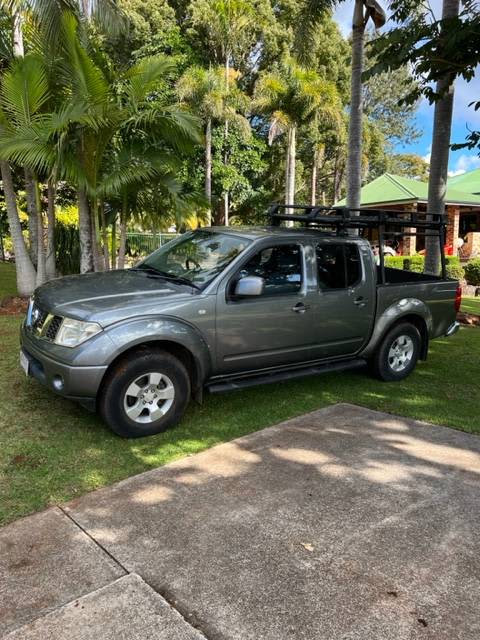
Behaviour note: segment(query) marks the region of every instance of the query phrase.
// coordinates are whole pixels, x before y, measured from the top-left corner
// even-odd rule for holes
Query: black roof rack
[[[437,237],[439,241],[442,271],[442,277],[446,278],[446,268],[444,250],[447,218],[446,214],[413,211],[380,209],[362,207],[358,208],[274,203],[269,209],[268,214],[272,226],[279,226],[283,221],[298,222],[304,227],[314,229],[334,229],[338,235],[348,235],[349,230],[372,229],[377,229],[380,248],[380,262],[381,280],[385,283],[385,274],[383,244],[385,236],[410,236],[425,235]]]
[[[339,233],[343,233],[349,229],[372,228],[377,228],[381,225],[389,225],[400,228],[414,228],[438,232],[447,222],[447,216],[443,214],[432,214],[425,212],[368,208],[359,208],[355,209],[344,207],[336,207],[274,203],[270,208],[268,212],[272,225],[279,226],[282,221],[289,221],[300,222],[304,226],[312,228],[325,227],[334,227]]]

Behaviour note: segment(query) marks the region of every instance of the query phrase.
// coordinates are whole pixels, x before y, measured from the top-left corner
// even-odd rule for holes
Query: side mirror
[[[258,296],[263,294],[264,290],[264,282],[263,278],[255,276],[247,276],[240,279],[236,284],[234,292],[235,296]]]

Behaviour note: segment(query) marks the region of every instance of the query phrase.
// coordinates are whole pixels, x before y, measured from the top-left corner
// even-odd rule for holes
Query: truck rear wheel
[[[108,372],[98,403],[101,415],[112,431],[124,438],[137,438],[157,434],[178,423],[185,412],[190,396],[190,381],[188,373],[183,364],[168,352],[159,350],[141,349],[129,354],[127,358],[120,361]]]
[[[416,365],[420,354],[421,344],[421,337],[419,331],[414,325],[405,322],[397,325],[390,330],[385,336],[373,357],[371,362],[374,375],[384,381],[398,381],[404,379],[412,372]]]

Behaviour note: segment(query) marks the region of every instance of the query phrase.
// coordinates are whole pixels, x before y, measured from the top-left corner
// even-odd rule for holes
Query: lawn
[[[16,284],[15,265],[12,263],[8,263],[0,262],[0,301],[7,296],[16,295]]]
[[[18,365],[18,316],[0,316],[0,356],[3,383],[0,388],[0,522],[5,523],[25,514],[65,500],[140,472],[297,415],[339,401],[347,401],[480,434],[480,383],[478,365],[480,350],[480,328],[463,328],[455,337],[433,341],[428,362],[422,363],[411,377],[401,383],[381,383],[372,379],[364,372],[333,374],[215,396],[208,396],[201,407],[192,403],[182,424],[164,434],[141,440],[125,441],[111,434],[97,417],[47,391],[37,383],[24,377]]]
[[[464,297],[462,301],[461,311],[475,314],[480,315],[480,297]]]

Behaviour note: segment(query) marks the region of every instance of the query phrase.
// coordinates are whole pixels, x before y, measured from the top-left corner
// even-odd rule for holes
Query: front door
[[[264,247],[248,258],[235,274],[226,281],[224,289],[220,290],[217,299],[216,327],[217,345],[217,368],[220,373],[255,370],[308,360],[314,339],[314,332],[308,311],[304,248],[300,243],[285,242]],[[239,298],[234,295],[235,286],[239,279],[248,276],[257,276],[264,279],[265,289],[263,295]]]

